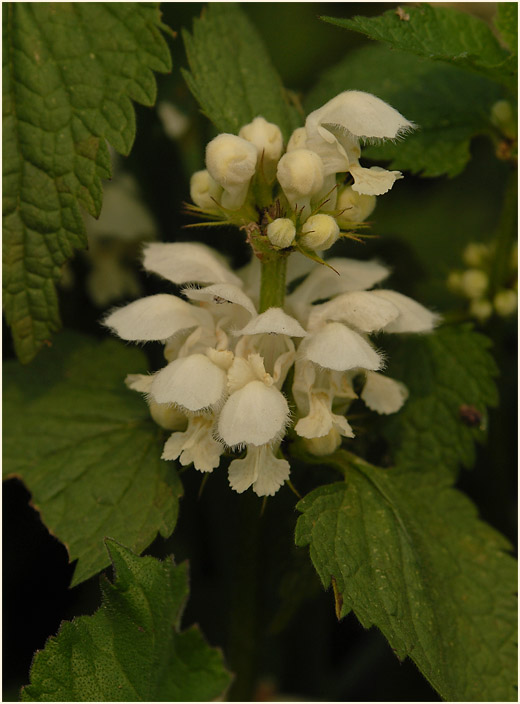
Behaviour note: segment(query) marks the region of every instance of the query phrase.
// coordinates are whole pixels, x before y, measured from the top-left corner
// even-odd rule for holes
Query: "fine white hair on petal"
[[[221,283],[212,285],[202,288],[193,288],[191,287],[183,289],[182,293],[189,298],[193,300],[223,303],[232,303],[240,305],[248,311],[253,316],[257,314],[256,309],[253,303],[247,294],[245,294],[241,287],[234,284]]]
[[[325,324],[322,329],[303,340],[298,351],[301,356],[325,368],[337,371],[345,371],[357,367],[364,369],[377,370],[382,367],[383,361],[380,355],[357,333],[340,323],[334,322]]]
[[[399,411],[408,397],[408,390],[404,384],[393,379],[377,373],[368,371],[366,375],[366,381],[361,396],[366,405],[372,410],[380,414],[391,414]]]
[[[289,410],[287,402],[282,393],[273,386],[266,386],[263,382],[254,380],[229,396],[221,411],[218,424],[218,432],[220,437],[227,445],[231,447],[243,444],[261,445],[274,441],[283,433],[289,418]]]
[[[338,321],[343,322],[363,332],[368,333],[380,330],[393,321],[399,316],[399,309],[389,301],[373,294],[376,292],[362,291],[355,291],[342,294],[323,304],[313,306],[308,323],[308,329],[315,329],[321,322],[330,321]]]
[[[329,125],[342,128],[359,138],[394,139],[412,129],[416,126],[396,110],[378,97],[366,92],[352,90],[340,93],[308,116],[306,122],[306,128],[308,133],[321,125]]]
[[[195,282],[200,283],[231,283],[242,287],[242,282],[229,268],[221,256],[209,247],[199,243],[150,243],[144,247],[143,265],[146,270],[157,274],[179,285]]]
[[[307,334],[298,321],[284,312],[281,308],[272,307],[255,317],[242,329],[236,332],[237,335],[251,335],[263,333],[274,333],[286,335],[290,337],[303,337]]]
[[[165,340],[180,330],[187,329],[201,324],[200,316],[192,306],[178,297],[167,294],[158,294],[142,298],[112,312],[104,319],[103,324],[113,330],[120,338],[130,341],[152,341]]]
[[[354,179],[354,183],[352,186],[352,190],[362,195],[367,195],[378,196],[387,193],[392,187],[396,180],[403,178],[402,172],[396,171],[389,171],[380,167],[374,166],[369,168],[365,168],[358,165],[351,165],[350,172]]]
[[[197,353],[186,357],[177,359],[170,363],[156,374],[150,390],[151,397],[158,403],[166,403],[175,404],[192,412],[196,412],[216,406],[222,400],[226,386],[226,372],[209,360],[207,356]]]
[[[287,460],[276,458],[271,447],[267,445],[257,446],[248,446],[246,457],[231,461],[228,475],[231,488],[241,494],[252,486],[255,493],[259,496],[273,496],[289,477],[290,473],[290,466]]]
[[[373,294],[392,303],[399,311],[399,317],[384,327],[382,331],[393,333],[402,333],[413,332],[418,333],[431,331],[438,324],[440,317],[409,297],[392,290],[381,289],[372,292]]]

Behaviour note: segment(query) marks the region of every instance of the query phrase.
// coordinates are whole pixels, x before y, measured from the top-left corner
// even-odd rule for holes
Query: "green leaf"
[[[4,303],[7,322],[12,328],[17,354],[22,362],[29,362],[60,325],[55,282],[60,278],[62,266],[75,250],[87,246],[80,205],[92,216],[99,216],[102,198],[101,179],[110,177],[110,160],[105,138],[121,153],[128,154],[135,136],[135,117],[131,99],[152,106],[157,95],[153,70],[167,72],[171,67],[168,48],[160,32],[160,15],[157,3],[73,3],[5,3],[3,7],[3,45],[4,253]]]
[[[424,3],[416,7],[410,5],[405,7],[407,18],[402,18],[397,10],[392,9],[377,17],[363,17],[357,16],[351,19],[325,17],[321,19],[345,28],[365,34],[372,39],[384,42],[395,48],[432,59],[446,62],[471,69],[514,88],[516,84],[516,64],[506,50],[502,48],[488,25],[482,20],[469,14],[457,10]]]
[[[109,564],[103,541],[106,535],[125,543],[138,553],[146,548],[159,533],[165,537],[171,534],[176,524],[181,486],[173,464],[161,460],[162,432],[151,420],[147,405],[140,396],[125,387],[124,379],[127,372],[146,372],[147,365],[144,353],[114,340],[99,342],[77,334],[61,333],[52,350],[43,351],[31,367],[26,368],[14,361],[4,363],[4,441],[3,472],[6,477],[16,476],[22,479],[32,494],[32,502],[50,531],[66,545],[71,560],[78,560],[72,584],[77,584],[95,574]]]
[[[411,394],[400,413],[386,420],[383,431],[393,451],[395,463],[412,471],[422,472],[425,468],[456,473],[460,464],[469,468],[475,463],[474,440],[484,440],[487,420],[487,407],[496,405],[498,400],[494,378],[498,371],[489,350],[491,343],[485,336],[473,331],[471,325],[442,327],[433,334],[399,337],[390,348],[388,375],[404,382]],[[464,415],[464,406],[473,407],[482,418],[473,427]]]
[[[365,628],[375,625],[381,630],[400,659],[409,656],[443,697],[450,701],[516,701],[516,563],[505,551],[511,549],[506,539],[480,520],[472,503],[460,493],[438,479],[434,472],[383,470],[364,463],[343,451],[326,459],[344,473],[346,481],[317,488],[296,506],[302,513],[296,527],[296,544],[309,545],[311,558],[324,586],[329,586],[334,578],[338,609],[342,617],[352,610]]]
[[[191,91],[201,106],[204,113],[214,124],[220,132],[238,133],[239,129],[259,115],[279,126],[286,140],[301,121],[296,110],[289,102],[286,92],[261,40],[254,27],[235,3],[210,3],[205,9],[201,18],[194,21],[192,34],[184,30],[183,34],[190,71],[185,71],[184,76]]]
[[[446,174],[452,178],[463,170],[470,158],[470,141],[476,135],[489,133],[491,129],[490,118],[492,105],[503,96],[503,91],[496,83],[460,68],[427,60],[380,45],[370,45],[348,54],[342,62],[327,71],[305,101],[306,110],[310,112],[344,90],[360,90],[372,93],[389,103],[417,125],[417,129],[401,140],[367,146],[363,150],[363,156],[380,161],[390,160],[392,169],[407,170],[430,178]]]
[[[188,595],[187,563],[175,567],[171,558],[162,562],[151,557],[138,557],[129,550],[112,540],[106,540],[107,546],[115,572],[115,582],[102,579],[103,604],[94,615],[80,617],[62,624],[57,636],[49,638],[43,651],[36,652],[31,671],[31,684],[22,689],[22,701],[210,701],[222,696],[230,682],[230,675],[225,668],[221,653],[207,645],[196,625],[181,633],[179,629],[183,607]]]
[[[497,14],[495,18],[495,25],[508,47],[515,56],[518,52],[518,2],[499,2],[497,5]]]

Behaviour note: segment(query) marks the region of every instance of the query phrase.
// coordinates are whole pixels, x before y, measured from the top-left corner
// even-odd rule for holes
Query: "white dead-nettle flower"
[[[360,149],[360,140],[378,140],[395,139],[414,128],[414,125],[393,108],[377,97],[361,91],[344,91],[307,116],[305,125],[306,135],[306,147],[319,155],[323,162],[325,175],[349,171],[354,179],[353,189],[361,194],[372,195],[381,195],[389,191],[395,181],[403,176],[397,171],[388,171],[379,167],[364,168],[359,165]],[[297,139],[302,141],[301,133]]]
[[[190,180],[190,195],[191,199],[196,205],[204,210],[217,212],[220,200],[223,190],[221,186],[212,178],[207,170],[202,170],[194,173]]]
[[[311,198],[322,190],[324,181],[323,164],[318,154],[308,149],[295,149],[284,154],[278,163],[277,172],[277,178],[292,209],[300,213],[304,221],[311,211],[310,204]]]
[[[222,133],[209,142],[206,148],[206,167],[212,178],[224,189],[221,198],[222,207],[232,210],[239,210],[245,202],[250,182],[256,170],[257,158],[257,149],[254,144],[236,135]]]
[[[260,116],[258,116],[250,123],[242,127],[239,132],[239,137],[243,138],[255,146],[257,150],[257,168],[261,169],[267,181],[270,183],[274,180],[276,173],[276,167],[283,150],[283,137],[280,129],[276,124],[270,123]]]
[[[321,213],[311,216],[307,219],[302,228],[302,236],[300,240],[304,246],[314,250],[326,250],[332,246],[338,239],[340,232],[339,225],[333,217],[326,214]]]
[[[337,199],[336,208],[339,212],[337,219],[339,226],[348,227],[355,223],[360,223],[366,220],[371,214],[375,208],[376,204],[376,197],[373,195],[366,195],[358,193],[353,190],[352,186],[347,186],[340,191]]]

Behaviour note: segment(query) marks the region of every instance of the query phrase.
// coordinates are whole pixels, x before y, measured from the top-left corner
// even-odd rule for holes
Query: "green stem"
[[[267,258],[261,262],[261,270],[260,313],[261,313],[272,307],[282,307],[285,299],[287,261],[287,255],[280,254]]]
[[[506,286],[509,272],[511,268],[511,254],[517,235],[517,205],[518,185],[516,168],[512,168],[508,176],[501,216],[495,236],[495,253],[490,278],[490,291],[492,296],[499,290]]]

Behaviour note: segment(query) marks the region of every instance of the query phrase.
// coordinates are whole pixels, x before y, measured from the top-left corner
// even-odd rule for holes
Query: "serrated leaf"
[[[375,625],[382,631],[399,658],[410,657],[443,698],[450,701],[516,701],[516,562],[505,552],[511,548],[506,539],[478,519],[474,504],[431,472],[383,470],[360,461],[342,451],[326,459],[344,473],[346,481],[317,488],[296,506],[302,513],[296,527],[296,544],[309,545],[311,558],[324,586],[330,586],[333,577],[341,616],[353,610],[365,628]]]
[[[487,418],[487,407],[496,405],[498,400],[494,379],[497,373],[496,365],[490,353],[491,341],[483,335],[474,331],[470,325],[443,327],[431,334],[399,338],[389,355],[388,375],[404,382],[409,390],[410,396],[400,413],[386,421],[383,431],[389,442],[397,465],[421,472],[427,468],[456,474],[460,464],[468,468],[473,465],[475,457],[474,445],[476,440],[482,441],[485,437]],[[465,407],[473,408],[481,419],[475,423],[469,422],[464,413]]]
[[[259,115],[279,126],[286,140],[294,128],[300,124],[301,119],[289,101],[280,79],[255,28],[235,3],[210,3],[205,9],[200,19],[195,19],[192,34],[184,30],[183,34],[190,71],[185,71],[184,76],[191,91],[199,103],[204,113],[214,124],[220,132],[238,133],[239,129]]]
[[[352,19],[322,17],[326,21],[354,31],[360,32],[372,39],[384,42],[395,48],[432,59],[447,62],[473,70],[514,88],[516,84],[516,64],[506,50],[502,48],[488,25],[482,20],[469,14],[454,9],[423,3],[416,7],[407,4],[406,10],[407,20],[394,8],[377,17],[363,17],[357,16]]]
[[[75,249],[87,246],[80,205],[92,216],[99,216],[102,198],[101,179],[110,177],[110,160],[105,138],[123,155],[129,152],[135,136],[135,118],[131,100],[150,106],[155,102],[156,86],[152,71],[168,71],[171,67],[169,51],[160,31],[159,3],[5,3],[3,7],[3,70],[4,230],[3,253],[4,305],[7,322],[12,328],[16,350],[21,362],[29,362],[61,324],[55,287],[63,265]]]
[[[31,367],[25,368],[15,361],[4,363],[4,418],[3,471],[5,477],[19,476],[32,493],[32,502],[47,527],[67,548],[71,561],[78,559],[72,583],[77,584],[97,573],[109,563],[103,540],[107,536],[125,543],[138,553],[146,548],[158,534],[168,537],[175,527],[182,488],[173,464],[160,460],[163,441],[160,429],[151,420],[147,405],[139,395],[125,388],[124,379],[128,372],[146,372],[147,364],[143,353],[111,339],[101,343],[80,334],[62,333],[51,350],[43,351]]]
[[[513,54],[517,56],[518,50],[518,2],[497,2],[497,13],[495,19],[495,24],[503,39]]]
[[[463,170],[470,158],[470,141],[476,135],[489,133],[491,109],[494,103],[503,96],[503,89],[492,81],[457,67],[430,61],[380,45],[370,45],[348,54],[342,62],[326,72],[305,101],[306,111],[310,112],[344,90],[362,90],[376,95],[390,104],[417,125],[417,129],[401,140],[365,146],[362,156],[381,161],[390,160],[392,169],[406,170],[430,177],[436,177],[444,174],[453,177]]]
[[[138,557],[128,549],[111,540],[107,540],[107,546],[115,572],[115,581],[102,580],[103,603],[93,616],[85,616],[63,623],[56,637],[51,637],[43,650],[36,653],[31,670],[31,684],[22,689],[22,701],[210,701],[222,696],[230,681],[221,653],[207,645],[197,627],[179,632],[181,613],[188,595],[187,563],[175,567],[170,558],[163,562],[151,557]]]

